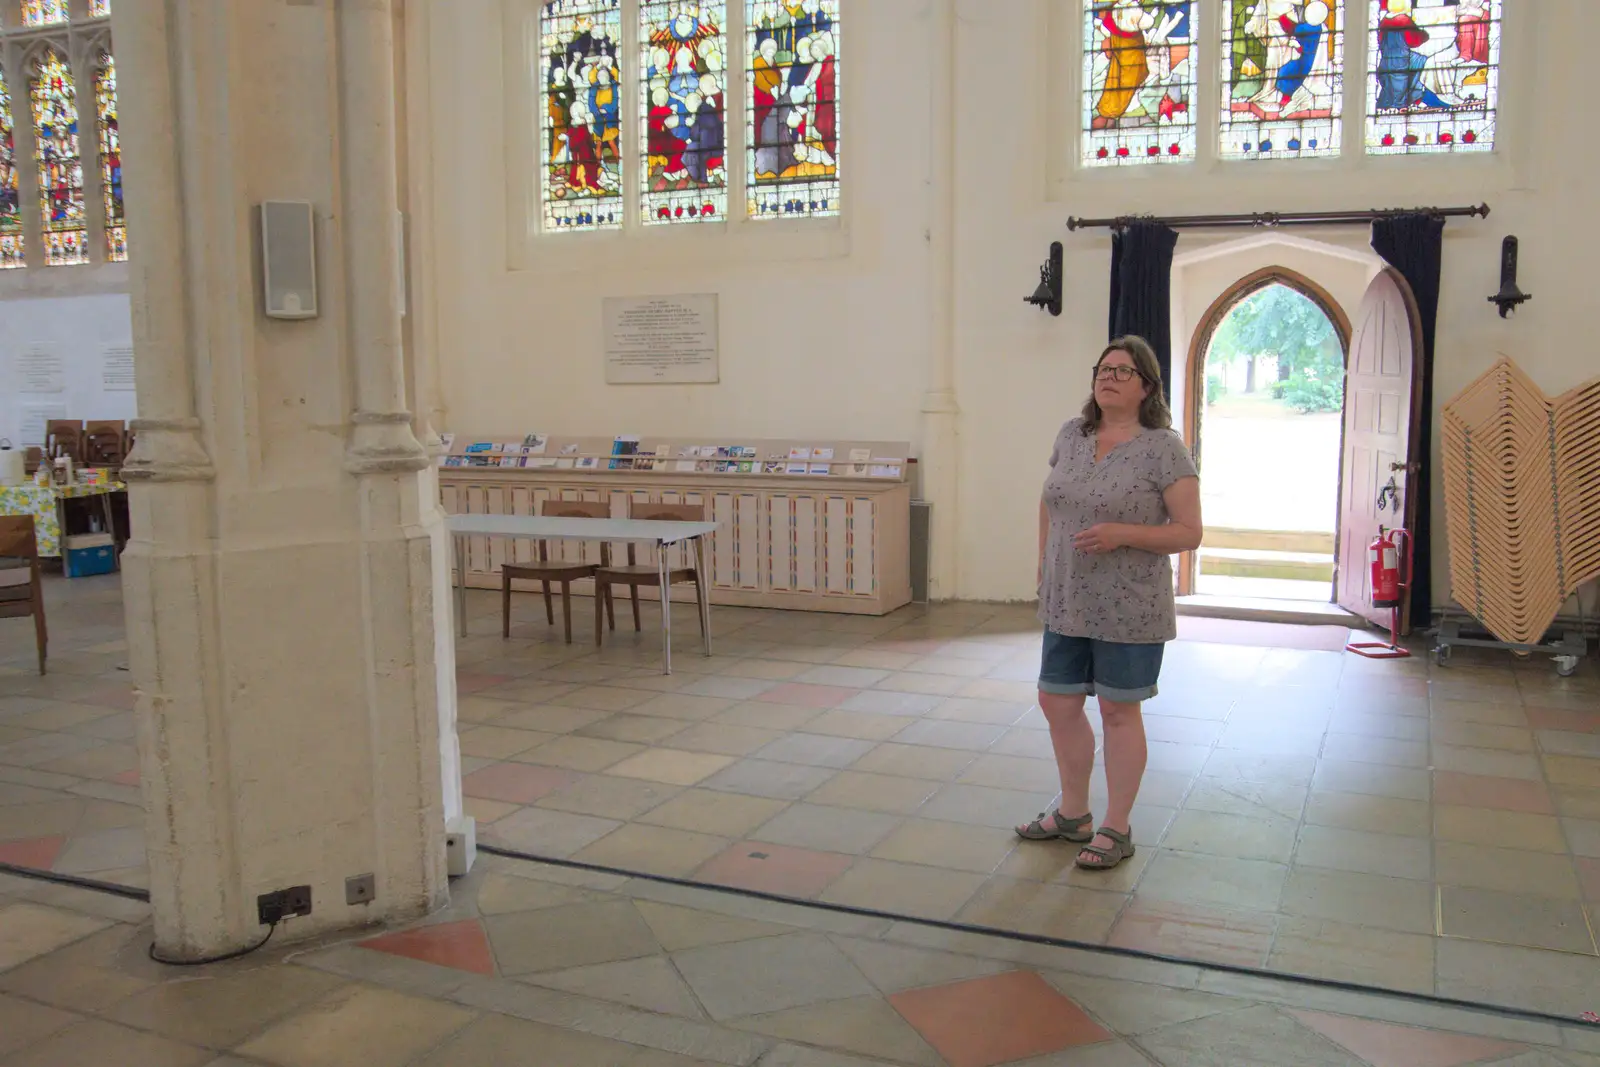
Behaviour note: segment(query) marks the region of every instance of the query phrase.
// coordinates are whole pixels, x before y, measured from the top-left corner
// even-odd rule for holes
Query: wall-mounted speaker
[[[265,313],[270,318],[298,320],[316,317],[318,313],[314,208],[309,201],[265,201],[260,205]]]

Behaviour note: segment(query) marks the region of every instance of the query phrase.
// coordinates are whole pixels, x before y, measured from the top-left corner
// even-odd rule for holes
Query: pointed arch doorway
[[[1301,272],[1276,264],[1251,272],[1227,287],[1201,316],[1190,340],[1183,413],[1185,433],[1201,469],[1207,536],[1198,552],[1183,555],[1178,570],[1179,594],[1246,609],[1254,602],[1265,615],[1299,603],[1310,613],[1336,604],[1352,614],[1385,624],[1388,618],[1370,607],[1364,548],[1381,526],[1411,525],[1415,507],[1405,491],[1406,476],[1416,467],[1414,434],[1416,311],[1405,281],[1389,269],[1377,269],[1361,294],[1355,324],[1328,290]]]

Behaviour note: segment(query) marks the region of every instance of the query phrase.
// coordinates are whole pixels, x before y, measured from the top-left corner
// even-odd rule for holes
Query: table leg
[[[705,538],[701,536],[694,539],[694,547],[698,581],[697,586],[697,598],[703,632],[704,654],[708,657],[712,655],[712,645],[710,615],[710,577],[707,567],[707,555],[705,545]]]
[[[110,493],[99,494],[104,523],[106,532],[111,535],[113,543],[113,557],[115,569],[120,572],[120,554],[118,550],[114,516]]]
[[[453,537],[456,575],[455,602],[459,637],[465,638],[467,634],[465,569],[466,565],[466,538],[462,536]]]
[[[668,555],[668,545],[657,542],[659,588],[661,600],[664,665],[664,674],[671,675],[671,646],[670,595]]]

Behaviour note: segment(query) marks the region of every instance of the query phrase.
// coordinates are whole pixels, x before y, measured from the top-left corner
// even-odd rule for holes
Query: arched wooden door
[[[1391,620],[1391,610],[1372,607],[1367,547],[1381,529],[1414,528],[1415,504],[1407,490],[1413,463],[1413,419],[1416,339],[1414,301],[1403,279],[1386,269],[1372,281],[1361,303],[1349,355],[1345,385],[1342,475],[1341,479],[1336,600],[1340,606],[1386,630]],[[1409,629],[1408,612],[1402,610],[1401,631]]]

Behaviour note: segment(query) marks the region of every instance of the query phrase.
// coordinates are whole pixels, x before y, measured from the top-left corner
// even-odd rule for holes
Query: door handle
[[[1391,472],[1398,472],[1403,471],[1408,474],[1414,474],[1419,472],[1421,465],[1419,462],[1402,463],[1391,462],[1389,468]]]

